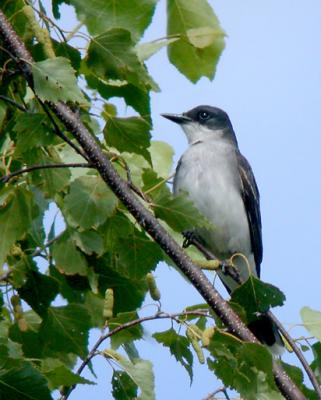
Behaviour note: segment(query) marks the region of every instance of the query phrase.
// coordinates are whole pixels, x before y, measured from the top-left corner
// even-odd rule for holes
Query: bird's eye
[[[198,115],[199,119],[199,120],[204,121],[208,119],[209,119],[210,115],[207,111],[200,111]]]

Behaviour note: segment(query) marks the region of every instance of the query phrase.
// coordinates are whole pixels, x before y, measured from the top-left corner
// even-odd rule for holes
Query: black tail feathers
[[[257,320],[251,322],[248,327],[252,332],[259,340],[261,342],[266,345],[270,347],[275,347],[275,344],[280,350],[276,353],[281,353],[284,346],[284,342],[276,326],[272,320],[266,315],[260,315]]]

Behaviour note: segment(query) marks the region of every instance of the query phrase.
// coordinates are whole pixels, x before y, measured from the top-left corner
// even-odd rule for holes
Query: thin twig
[[[0,99],[14,106],[20,110],[24,112],[28,111],[27,110],[25,107],[18,103],[14,100],[4,95],[0,95]]]
[[[219,393],[223,393],[226,399],[226,400],[230,400],[230,398],[228,394],[227,390],[224,386],[220,388],[219,388],[212,393],[211,393],[202,400],[215,400],[215,395]]]
[[[59,163],[54,163],[50,164],[38,164],[22,169],[13,172],[0,178],[0,182],[6,183],[13,178],[19,175],[30,172],[36,170],[46,169],[65,168],[95,168],[95,166],[91,164],[87,163],[67,163],[63,164]]]
[[[82,372],[91,360],[97,353],[98,348],[104,341],[117,333],[121,331],[142,323],[148,321],[160,319],[171,319],[177,321],[177,317],[181,317],[190,315],[199,316],[209,316],[208,312],[193,310],[195,311],[184,311],[180,313],[170,314],[159,312],[151,316],[148,316],[136,319],[123,324],[117,327],[105,334],[101,335],[101,336],[94,345],[87,357],[83,361],[77,370],[75,374],[81,375]],[[62,396],[60,400],[67,400],[72,391],[76,388],[76,384],[75,384],[69,388],[66,393]]]

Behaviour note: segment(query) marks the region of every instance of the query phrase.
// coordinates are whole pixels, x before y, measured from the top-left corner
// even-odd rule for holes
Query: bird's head
[[[189,143],[194,143],[198,141],[203,141],[221,139],[231,141],[236,144],[236,138],[229,118],[226,112],[218,108],[206,105],[201,105],[181,114],[162,114],[162,116],[180,125],[186,134]]]

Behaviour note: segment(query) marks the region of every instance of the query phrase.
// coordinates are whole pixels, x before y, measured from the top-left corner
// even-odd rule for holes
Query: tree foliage
[[[137,398],[148,400],[155,399],[154,371],[151,362],[140,357],[134,343],[145,336],[139,311],[149,291],[160,310],[148,319],[169,318],[174,322],[171,329],[153,334],[154,339],[171,353],[193,379],[195,364],[204,362],[227,387],[234,388],[246,399],[281,398],[272,375],[272,354],[262,345],[243,342],[228,332],[206,304],[190,305],[179,314],[163,314],[159,302],[160,294],[152,274],[160,261],[171,261],[132,216],[101,178],[65,126],[51,112],[45,103],[66,102],[74,109],[130,188],[176,239],[184,228],[209,225],[184,194],[174,199],[166,183],[172,167],[172,150],[168,144],[151,140],[152,121],[149,94],[160,89],[143,62],[162,47],[167,45],[169,62],[194,83],[204,76],[213,79],[217,63],[224,46],[224,33],[214,12],[206,0],[167,0],[167,37],[148,43],[141,42],[144,31],[152,22],[157,0],[52,0],[53,21],[40,1],[33,7],[20,0],[2,2],[1,9],[35,60],[31,67],[33,84],[29,86],[19,63],[5,43],[1,42],[0,131],[0,228],[1,301],[0,338],[0,399],[52,399],[54,390],[59,390],[62,399],[66,399],[75,385],[96,383],[81,377],[84,367],[95,368],[94,357],[103,356],[113,368],[112,395],[116,400]],[[283,303],[285,297],[278,289],[253,279],[246,283],[234,293],[231,304],[248,323],[258,313]],[[71,5],[85,28],[81,33],[84,49],[58,26],[63,4]],[[305,307],[302,311],[303,324],[316,339],[321,339],[321,314]],[[301,369],[287,365],[287,372],[311,400],[318,397],[304,385]],[[320,379],[321,359],[320,343],[316,340],[311,346],[314,358],[311,367]],[[119,117],[115,104],[108,101],[116,97],[121,98],[132,110],[132,117]],[[93,349],[88,344],[89,331],[98,327],[102,333]],[[64,230],[57,229],[56,217]]]

